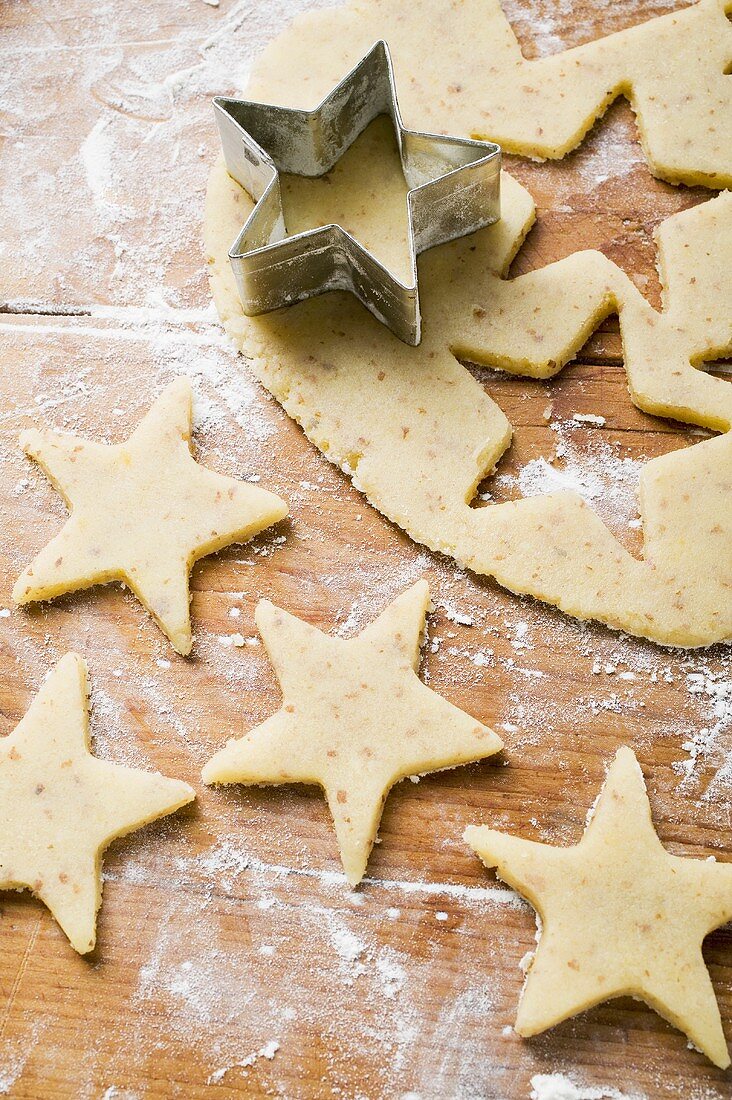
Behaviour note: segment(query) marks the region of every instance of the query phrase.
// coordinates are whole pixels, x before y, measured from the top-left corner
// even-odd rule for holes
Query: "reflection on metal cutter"
[[[256,204],[229,254],[245,313],[255,316],[331,290],[349,290],[403,341],[414,346],[422,339],[416,255],[427,249],[492,224],[500,218],[500,148],[495,143],[422,133],[404,128],[399,110],[392,64],[387,44],[380,40],[314,110],[308,111],[221,97],[213,100],[228,173],[246,190]],[[328,172],[372,120],[383,113],[391,117],[407,188],[408,238],[412,274],[406,286],[340,225],[332,224],[287,236],[281,196],[279,173],[318,177]]]

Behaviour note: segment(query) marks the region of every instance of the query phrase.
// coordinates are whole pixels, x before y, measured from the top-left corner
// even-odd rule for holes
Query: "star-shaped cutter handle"
[[[380,39],[314,110],[308,111],[218,96],[213,102],[227,170],[256,203],[229,255],[245,314],[262,314],[332,290],[349,290],[382,322],[407,344],[418,345],[422,336],[416,256],[425,250],[490,225],[500,218],[500,148],[496,143],[419,132],[407,129],[402,123],[390,54],[386,42]],[[343,227],[332,224],[287,236],[279,178],[281,172],[316,178],[328,172],[372,120],[383,113],[391,117],[407,187],[408,241],[411,258],[411,282],[405,285]]]

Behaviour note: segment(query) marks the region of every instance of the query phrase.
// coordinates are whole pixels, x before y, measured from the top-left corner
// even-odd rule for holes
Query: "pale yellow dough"
[[[151,772],[124,767],[94,758],[90,751],[86,663],[77,655],[69,652],[55,666],[17,728],[0,742],[0,890],[29,888],[48,907],[74,947],[81,955],[94,949],[96,938],[96,916],[102,896],[101,858],[110,842],[180,808],[196,797],[189,784]]]
[[[127,582],[180,654],[189,654],[192,643],[190,616],[189,575],[193,562],[234,542],[243,542],[287,515],[287,506],[279,497],[260,488],[210,471],[196,462],[191,451],[191,389],[188,380],[179,377],[166,388],[128,440],[116,445],[98,444],[45,428],[24,431],[19,439],[26,452],[40,464],[69,507],[71,515],[60,533],[41,551],[16,582],[12,596],[18,604],[51,599],[61,594],[117,579]]]
[[[483,862],[531,903],[541,918],[539,942],[520,1001],[515,1029],[522,1036],[532,1036],[603,1001],[625,995],[637,996],[680,1030],[720,1068],[731,1064],[715,997],[701,951],[703,937],[732,918],[732,865],[677,857],[666,852],[654,831],[643,776],[630,748],[619,749],[582,840],[573,847],[559,848],[502,834],[483,826],[467,828],[465,838]]]
[[[379,38],[387,39],[393,57],[399,101],[406,124],[415,129],[496,140],[509,152],[540,158],[560,158],[581,142],[595,121],[619,95],[629,99],[635,112],[644,151],[653,174],[671,182],[722,188],[732,186],[732,83],[728,75],[732,57],[732,28],[724,13],[732,9],[731,0],[705,0],[587,44],[537,60],[525,60],[498,0],[425,0],[354,0],[344,6],[301,14],[264,53],[249,89],[256,98],[291,106],[295,87],[309,106],[315,105]]]
[[[208,762],[202,773],[205,783],[283,784],[288,783],[318,784],[324,789],[333,819],[343,866],[349,883],[355,885],[362,879],[378,829],[384,803],[391,787],[405,776],[435,771],[486,758],[502,749],[502,742],[494,732],[446,701],[421,682],[417,674],[421,638],[429,603],[429,587],[421,580],[396,599],[357,637],[346,640],[327,635],[266,601],[259,602],[255,618],[283,692],[281,710],[241,739],[232,740]]]
[[[732,194],[728,192],[662,222],[656,237],[664,289],[664,311],[654,311],[623,271],[597,251],[582,252],[513,280],[502,278],[534,219],[534,204],[525,189],[504,173],[502,185],[502,220],[490,229],[425,253],[419,260],[424,339],[417,348],[405,346],[348,294],[330,294],[266,316],[250,318],[243,314],[226,253],[252,207],[248,196],[228,176],[221,160],[212,170],[207,201],[206,236],[213,293],[223,322],[260,380],[326,456],[350,474],[371,503],[418,541],[498,581],[512,591],[533,595],[580,619],[593,619],[664,644],[698,646],[732,638],[732,385],[701,370],[705,358],[732,352]],[[470,507],[478,482],[493,470],[512,439],[510,422],[456,356],[542,379],[557,373],[576,353],[601,320],[618,311],[632,401],[644,410],[728,433],[647,463],[639,482],[645,558],[634,559],[576,493],[564,492],[477,509]],[[354,144],[340,165],[351,174],[351,187],[314,181],[302,189],[305,219],[316,220],[315,191],[318,183],[328,197],[323,206],[333,220],[355,226],[364,200],[377,185],[379,128],[377,123]],[[391,259],[402,246],[403,193],[390,172],[380,198],[386,229],[381,254]],[[288,101],[305,106],[312,96],[293,57],[283,68],[291,74]],[[267,96],[261,70],[256,91]]]

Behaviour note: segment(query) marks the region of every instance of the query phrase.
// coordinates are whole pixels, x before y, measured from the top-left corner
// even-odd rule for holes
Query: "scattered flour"
[[[597,510],[601,516],[614,530],[623,525],[628,526],[636,522],[638,511],[637,488],[642,464],[639,460],[619,456],[617,447],[603,441],[579,445],[574,438],[578,417],[576,413],[571,421],[555,421],[550,425],[557,437],[554,460],[538,458],[525,463],[518,476],[518,486],[523,497],[530,497],[565,490],[575,491]],[[595,424],[598,418],[583,417],[582,422]]]
[[[531,1078],[531,1100],[646,1100],[640,1093],[629,1093],[613,1087],[601,1087],[579,1085],[575,1084],[570,1078],[560,1073],[552,1074],[538,1074]]]
[[[206,1083],[210,1085],[220,1083],[229,1072],[235,1068],[241,1068],[246,1069],[254,1065],[259,1058],[264,1058],[271,1061],[280,1048],[280,1044],[275,1040],[271,1040],[262,1047],[245,1058],[229,1065],[221,1068],[209,1075]]]
[[[0,1039],[0,1095],[12,1094],[16,1084],[20,1079],[27,1062],[38,1043],[42,1041],[48,1026],[48,1020],[41,1016],[36,1016],[27,1032],[20,1037],[10,1037],[3,1035]]]

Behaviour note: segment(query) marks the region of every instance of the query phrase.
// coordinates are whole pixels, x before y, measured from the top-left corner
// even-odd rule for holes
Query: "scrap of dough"
[[[656,835],[642,774],[632,749],[619,749],[580,843],[567,849],[525,840],[480,826],[468,826],[464,837],[484,863],[530,902],[540,916],[540,937],[519,1005],[515,1029],[520,1036],[532,1036],[607,999],[629,995],[640,998],[682,1032],[721,1069],[731,1064],[713,989],[701,952],[703,937],[732,918],[732,865],[677,857],[666,852]]]
[[[534,220],[534,206],[529,194],[506,173],[502,179],[502,221],[476,234],[429,251],[419,259],[424,340],[417,348],[406,347],[346,294],[333,294],[261,317],[244,316],[226,252],[251,209],[251,201],[218,161],[209,183],[205,226],[212,287],[221,320],[256,375],[325,456],[349,473],[372,504],[416,540],[498,581],[511,591],[533,595],[580,619],[593,619],[664,644],[695,647],[732,638],[732,481],[732,385],[701,370],[705,359],[732,350],[732,194],[727,193],[666,220],[658,230],[659,263],[665,286],[663,312],[655,312],[621,269],[597,251],[586,251],[514,279],[502,278]],[[494,469],[511,441],[510,422],[456,356],[538,378],[552,377],[573,357],[602,318],[618,311],[631,397],[641,409],[728,433],[648,463],[641,476],[640,493],[644,541],[643,560],[632,557],[577,494],[565,492],[481,508],[470,507],[478,483]],[[355,191],[372,170],[374,131],[350,150]],[[293,62],[289,100],[306,107]],[[356,214],[356,197],[329,211],[335,219]]]
[[[502,742],[492,730],[464,713],[422,683],[417,674],[422,633],[429,604],[429,585],[422,579],[397,598],[357,637],[346,640],[330,636],[263,600],[256,609],[256,621],[282,689],[282,709],[241,739],[231,740],[206,765],[202,772],[205,783],[283,784],[288,783],[317,784],[323,788],[332,815],[346,877],[354,887],[362,879],[377,833],[384,803],[391,786],[406,776],[436,771],[487,758],[501,750]]]
[[[728,75],[732,58],[732,28],[725,14],[731,0],[705,0],[587,44],[535,60],[526,60],[498,0],[429,0],[405,5],[404,0],[354,0],[345,6],[302,14],[269,46],[258,63],[250,90],[254,97],[291,107],[293,83],[304,82],[309,103],[316,104],[379,38],[387,39],[392,53],[400,105],[406,124],[414,129],[496,140],[508,152],[539,158],[560,158],[576,147],[616,97],[626,96],[635,112],[642,145],[652,174],[670,182],[719,188],[732,187],[732,83]]]
[[[127,441],[116,445],[98,444],[46,428],[25,430],[20,437],[21,447],[42,466],[55,488],[62,494],[72,514],[61,531],[37,556],[16,581],[12,598],[19,604],[52,599],[58,595],[117,579],[125,581],[152,615],[177,652],[187,655],[191,648],[189,573],[194,562],[232,543],[247,540],[287,515],[287,504],[273,493],[208,470],[195,461],[191,448],[192,397],[189,380],[180,377],[168,385]]]
[[[84,659],[70,652],[55,665],[17,728],[0,742],[0,890],[29,888],[49,909],[77,952],[84,954],[94,949],[96,938],[96,915],[102,900],[101,858],[105,848],[114,840],[184,806],[196,797],[190,785],[156,773],[120,766],[95,758],[90,751],[87,669]]]

